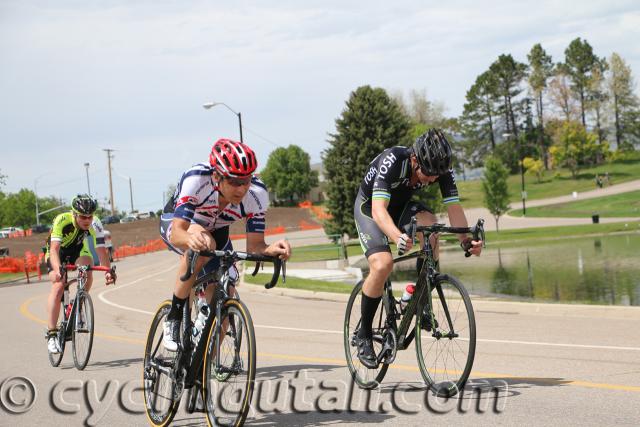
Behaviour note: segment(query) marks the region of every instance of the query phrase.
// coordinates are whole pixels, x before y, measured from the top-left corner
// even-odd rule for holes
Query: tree
[[[318,184],[318,176],[317,171],[311,170],[310,163],[310,158],[308,154],[298,146],[294,145],[290,145],[286,148],[280,147],[270,153],[266,166],[261,173],[261,177],[269,189],[275,192],[278,199],[287,199],[292,203],[296,200],[301,200],[308,194],[310,190]]]
[[[507,182],[508,174],[508,170],[500,160],[494,157],[488,157],[485,162],[484,176],[482,180],[482,184],[484,195],[485,206],[495,218],[496,226],[496,230],[499,231],[498,223],[500,217],[509,210],[509,198]]]
[[[2,186],[6,185],[6,180],[7,176],[2,174],[0,171],[0,186]]]
[[[502,98],[503,104],[501,109],[505,119],[505,132],[514,134],[517,139],[519,135],[518,126],[518,121],[515,114],[518,108],[515,99],[521,92],[520,84],[526,75],[526,65],[515,61],[512,56],[503,54],[499,56],[497,60],[491,64],[489,71],[493,74],[497,85],[497,93]]]
[[[555,145],[550,148],[550,153],[553,159],[555,165],[568,167],[571,170],[573,178],[577,178],[577,173],[580,167],[586,165],[594,164],[599,156],[605,157],[608,154],[609,148],[607,143],[597,144],[597,135],[587,131],[580,123],[574,122],[564,122],[557,130],[554,137]]]
[[[475,82],[467,92],[466,99],[462,116],[460,120],[461,124],[462,134],[467,143],[467,147],[471,149],[467,154],[469,158],[473,157],[477,159],[483,158],[488,152],[496,150],[495,125],[495,118],[497,114],[497,84],[493,75],[490,72],[486,71],[477,77]]]
[[[595,123],[596,133],[598,137],[598,142],[603,143],[605,139],[604,120],[604,108],[608,98],[605,86],[605,73],[608,68],[608,63],[604,59],[597,62],[592,70],[590,78],[587,85],[587,96],[586,107],[588,111],[592,111],[595,117]]]
[[[601,60],[593,52],[593,48],[586,40],[582,40],[578,37],[572,41],[565,51],[565,62],[560,65],[563,71],[568,75],[572,82],[572,89],[576,97],[580,103],[580,107],[582,124],[586,129],[586,119],[585,115],[587,96],[587,91],[593,70]]]
[[[527,57],[529,62],[529,75],[528,82],[535,100],[538,130],[537,134],[538,138],[539,149],[542,154],[545,169],[548,169],[548,164],[545,145],[543,104],[543,93],[547,87],[547,83],[553,74],[553,64],[551,56],[549,56],[539,43],[533,46]]]
[[[610,70],[607,83],[609,90],[613,111],[616,142],[618,149],[633,149],[634,143],[640,139],[640,102],[634,92],[634,83],[630,68],[623,59],[617,53],[613,53],[610,59]]]
[[[558,66],[553,77],[550,82],[549,87],[549,92],[552,102],[560,111],[563,115],[566,121],[570,121],[578,118],[578,106],[572,95],[570,84],[570,79],[567,73],[559,66]]]
[[[346,103],[346,107],[336,121],[336,133],[330,135],[329,141],[330,147],[322,154],[328,183],[327,189],[328,197],[327,207],[333,218],[324,224],[327,234],[346,234],[353,236],[357,235],[353,218],[353,210],[358,187],[366,172],[369,163],[384,149],[397,145],[408,145],[411,141],[409,136],[410,124],[408,117],[403,113],[399,105],[381,88],[373,88],[367,85],[357,88],[350,96]]]
[[[525,173],[537,176],[537,182],[540,183],[542,178],[542,176],[544,169],[544,165],[542,160],[536,159],[529,157],[525,157],[522,162],[523,162],[523,166],[525,170]]]

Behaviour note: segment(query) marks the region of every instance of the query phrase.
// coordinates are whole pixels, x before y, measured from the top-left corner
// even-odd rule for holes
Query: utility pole
[[[112,180],[112,176],[111,159],[114,157],[111,153],[115,150],[111,149],[102,149],[107,153],[108,165],[109,186],[110,194],[111,213],[114,217],[116,214],[114,199],[113,194]]]
[[[133,204],[132,187],[132,181],[131,177],[128,178],[130,190],[130,197],[131,209],[131,213],[133,216],[134,208]]]

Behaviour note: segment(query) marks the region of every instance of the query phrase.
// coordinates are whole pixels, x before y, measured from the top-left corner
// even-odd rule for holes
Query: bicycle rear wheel
[[[363,281],[359,281],[352,291],[346,309],[344,323],[344,347],[347,365],[353,379],[360,388],[367,389],[373,389],[377,387],[385,376],[388,369],[388,364],[382,363],[375,369],[370,369],[363,365],[358,358],[358,349],[354,340],[360,328],[362,289]],[[373,341],[374,349],[378,355],[382,349],[385,323],[387,315],[383,302],[381,301],[374,318],[372,327],[373,333]]]
[[[171,308],[171,300],[166,300],[159,307],[154,317],[148,333],[145,349],[143,371],[143,385],[146,414],[151,424],[158,427],[166,426],[172,421],[179,407],[179,399],[174,399],[174,382],[170,377],[174,372],[175,364],[179,354],[168,352],[162,344],[164,322]]]
[[[220,328],[220,353],[216,355],[216,336],[215,332],[217,319],[215,319],[210,331],[207,343],[207,349],[204,362],[203,382],[208,426],[217,426],[221,425],[238,426],[243,425],[249,410],[255,383],[256,367],[256,346],[254,328],[250,314],[244,303],[235,299],[230,299],[225,302],[222,314],[222,328]],[[219,357],[220,367],[216,368],[216,357]]]
[[[91,298],[88,293],[84,293],[77,298],[75,310],[75,314],[72,327],[72,346],[74,362],[75,367],[79,370],[83,370],[88,363],[92,348],[94,333],[94,312]]]
[[[454,277],[442,274],[437,277],[432,295],[432,303],[431,312],[433,319],[418,312],[416,332],[416,351],[420,372],[426,384],[439,396],[453,396],[463,389],[471,371],[475,355],[476,337],[476,329],[474,313],[470,298],[464,286]]]
[[[58,332],[57,336],[58,342],[60,349],[60,353],[55,354],[48,351],[48,356],[50,363],[52,367],[58,367],[60,364],[63,357],[65,344],[65,336],[66,322],[63,321],[58,324]],[[62,303],[60,306],[60,318],[64,320],[64,306]]]

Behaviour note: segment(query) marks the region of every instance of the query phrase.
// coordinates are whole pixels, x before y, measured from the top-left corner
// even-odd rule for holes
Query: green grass
[[[26,277],[24,272],[20,272],[18,273],[0,273],[0,283],[14,280],[24,278]],[[32,273],[31,275],[38,274],[36,273]]]
[[[281,277],[276,287],[290,289],[298,289],[323,292],[343,293],[347,294],[351,292],[354,285],[342,282],[329,282],[320,280],[306,279],[288,276],[286,279],[286,284],[282,283]],[[263,285],[271,280],[271,275],[265,274],[258,274],[254,277],[247,273],[244,278],[245,282],[258,285]]]
[[[545,206],[537,207],[527,208],[527,217],[590,217],[593,213],[597,213],[602,217],[640,217],[640,191],[635,191],[609,196]],[[509,211],[509,215],[518,216],[522,216],[522,210]]]
[[[292,248],[292,255],[290,261],[293,262],[299,262],[318,261],[339,259],[340,253],[340,246],[332,244],[323,244],[319,245],[314,245],[298,247],[294,246]],[[348,256],[358,255],[363,253],[358,242],[347,244],[347,250]]]
[[[535,176],[525,175],[525,188],[527,192],[527,200],[533,200],[568,195],[574,191],[582,192],[596,189],[595,180],[595,173],[602,175],[608,171],[611,184],[618,184],[640,178],[640,162],[617,162],[580,170],[575,180],[573,179],[569,170],[563,169],[546,172],[540,184]],[[481,180],[461,181],[458,176],[457,186],[461,196],[461,201],[464,207],[484,207],[484,194],[482,188]],[[508,184],[511,203],[521,201],[521,176],[517,174],[509,177]]]
[[[544,227],[506,230],[498,232],[492,231],[486,233],[486,240],[488,244],[494,245],[514,243],[520,244],[524,241],[531,241],[590,235],[601,235],[620,232],[640,232],[640,221],[603,224],[590,224],[567,226]]]

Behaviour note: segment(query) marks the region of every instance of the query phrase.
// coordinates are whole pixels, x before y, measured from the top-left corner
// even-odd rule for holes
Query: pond
[[[472,294],[506,296],[520,300],[640,306],[640,233],[593,237],[582,237],[532,243],[522,246],[513,245],[498,247],[490,245],[484,249],[481,257],[464,258],[460,250],[443,251],[441,258],[442,270],[459,278]],[[392,272],[392,281],[416,280],[412,265],[405,263]]]

